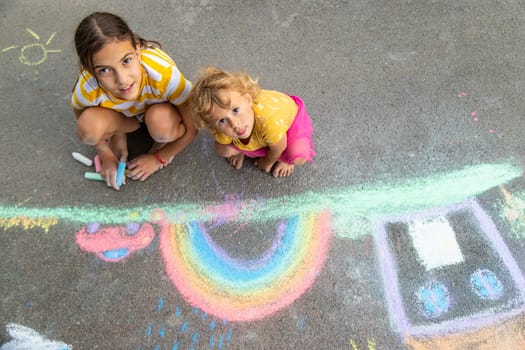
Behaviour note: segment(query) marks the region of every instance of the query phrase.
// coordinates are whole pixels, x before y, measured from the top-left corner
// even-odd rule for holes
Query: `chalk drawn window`
[[[456,239],[456,234],[450,224],[445,217],[437,217],[428,220],[420,219],[416,219],[409,223],[408,233],[412,239],[412,243],[419,257],[427,271],[432,269],[463,262],[464,260],[461,250]]]

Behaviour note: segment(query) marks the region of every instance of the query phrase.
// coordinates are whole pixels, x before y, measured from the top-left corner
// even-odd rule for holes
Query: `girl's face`
[[[218,106],[214,106],[208,124],[217,131],[227,136],[244,140],[249,139],[253,130],[255,120],[252,106],[253,102],[251,95],[247,93],[242,95],[239,92],[231,90],[221,90],[219,93],[221,101],[230,101],[230,107],[225,109]]]
[[[108,43],[100,50],[93,55],[92,59],[94,74],[103,88],[117,98],[125,100],[132,100],[137,98],[142,81],[142,69],[140,63],[140,50],[134,47],[129,40],[121,41],[115,40]]]

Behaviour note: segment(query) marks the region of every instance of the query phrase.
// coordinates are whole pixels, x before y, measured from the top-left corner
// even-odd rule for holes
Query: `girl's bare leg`
[[[177,140],[183,136],[186,132],[186,128],[182,120],[182,117],[176,107],[168,102],[152,105],[147,109],[144,121],[148,129],[149,133],[155,142],[148,154],[144,154],[137,157],[128,163],[129,172],[128,176],[135,180],[145,181],[151,175],[169,163],[173,160],[173,156],[168,159],[162,159],[166,162],[160,164],[154,153],[165,147],[167,144]]]
[[[176,140],[183,136],[186,130],[179,111],[170,103],[166,102],[153,105],[149,108],[146,117],[147,118],[146,123],[148,131],[155,142],[151,148],[149,153],[154,153],[164,147],[168,143]],[[168,165],[174,159],[172,157],[166,160]]]
[[[139,129],[139,122],[134,118],[128,118],[119,113],[107,108],[99,107],[91,107],[84,110],[77,119],[77,127],[76,132],[81,142],[90,145],[95,145],[102,141],[110,138],[116,133],[129,133]]]
[[[165,144],[176,140],[183,136],[186,130],[180,114],[176,107],[168,102],[161,103],[150,106],[146,113],[145,122],[152,138],[159,144]]]
[[[128,153],[126,139],[126,133],[131,132],[139,128],[139,122],[134,118],[129,118],[125,117],[119,113],[109,109],[98,107],[92,107],[84,110],[77,118],[77,133],[81,141],[87,144],[95,146],[98,155],[101,161],[101,168],[100,172],[107,184],[118,190],[119,188],[116,182],[116,178],[117,166],[120,161],[127,161]]]

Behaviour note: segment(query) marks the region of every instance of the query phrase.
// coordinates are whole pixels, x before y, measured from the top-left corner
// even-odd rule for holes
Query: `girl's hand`
[[[173,157],[166,162],[166,164],[162,164],[159,162],[154,154],[143,154],[134,159],[128,163],[128,169],[130,170],[127,176],[134,180],[138,180],[143,181],[147,179],[151,175],[171,162]]]
[[[127,144],[126,139],[127,137],[125,133],[116,133],[108,139],[104,139],[95,146],[101,162],[101,168],[100,173],[107,185],[117,190],[121,189],[120,188],[117,183],[117,171],[119,162],[126,162],[128,155]],[[124,176],[122,183],[124,186],[125,182],[125,178]]]
[[[116,190],[119,190],[119,186],[117,184],[117,169],[119,161],[113,153],[108,153],[110,154],[105,154],[99,155],[101,160],[101,168],[100,173],[107,185],[112,187]]]

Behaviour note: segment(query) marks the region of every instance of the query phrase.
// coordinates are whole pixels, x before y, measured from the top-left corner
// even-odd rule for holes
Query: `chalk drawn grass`
[[[327,190],[321,193],[309,192],[299,195],[255,200],[241,201],[235,212],[228,211],[228,222],[249,222],[260,223],[285,219],[295,216],[321,212],[329,210],[334,234],[342,238],[357,239],[369,234],[373,229],[369,220],[379,215],[406,213],[454,203],[473,197],[522,175],[522,169],[511,164],[502,164],[485,164],[467,167],[460,170],[385,184],[367,185]],[[152,217],[159,208],[171,223],[186,224],[194,222],[214,222],[224,220],[220,211],[209,208],[224,206],[224,203],[191,203],[171,204],[167,203],[133,208],[119,208],[99,206],[40,208],[20,207],[4,205],[0,206],[0,220],[21,217],[34,219],[45,218],[55,218],[69,222],[111,224],[127,224],[131,222],[141,223],[155,221]]]

